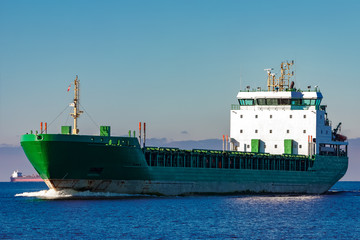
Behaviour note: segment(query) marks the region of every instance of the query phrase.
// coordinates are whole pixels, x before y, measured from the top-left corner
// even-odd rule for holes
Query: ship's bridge
[[[319,152],[319,143],[327,143],[331,142],[332,136],[332,130],[327,117],[326,106],[320,106],[323,96],[321,92],[316,90],[302,91],[295,90],[291,91],[241,91],[236,95],[240,105],[232,106],[230,114],[230,133],[233,149],[245,152],[250,151],[275,154],[289,154],[312,155]],[[329,152],[327,147],[332,147],[338,152],[343,152],[334,148],[332,143],[328,146],[323,145],[323,152]]]
[[[250,91],[242,92],[242,91],[238,93],[237,98],[239,102],[240,106],[266,105],[274,106],[278,105],[307,106],[315,106],[319,107],[323,97],[320,91],[315,91],[304,92],[294,91]]]
[[[281,73],[278,79],[271,71],[272,69],[264,69],[268,72],[267,90],[265,91],[260,88],[250,90],[250,86],[246,86],[246,90],[238,92],[237,97],[239,104],[232,104],[230,114],[230,135],[231,149],[244,152],[249,152],[277,154],[307,155],[311,156],[316,154],[341,156],[346,155],[347,150],[344,142],[347,138],[337,133],[339,126],[334,131],[328,118],[325,105],[320,105],[323,98],[322,94],[316,86],[312,91],[311,86],[304,91],[294,88],[294,82],[290,80],[294,73],[290,69],[294,62],[290,62],[283,62],[281,65]]]

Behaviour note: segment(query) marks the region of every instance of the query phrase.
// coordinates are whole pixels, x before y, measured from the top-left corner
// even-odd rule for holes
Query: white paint
[[[251,139],[260,139],[260,152],[274,154],[284,154],[284,139],[293,139],[293,153],[304,155],[315,154],[319,152],[319,144],[324,143],[339,144],[339,142],[332,141],[332,130],[330,125],[326,118],[326,111],[322,110],[317,110],[315,106],[305,106],[292,108],[290,105],[259,105],[245,106],[241,105],[239,110],[230,110],[230,137],[232,142],[233,150],[248,152],[251,151]],[[255,91],[252,92],[239,92],[237,96],[238,99],[271,99],[311,99],[321,101],[323,95],[319,92],[287,92],[269,91],[265,92]],[[309,139],[316,139],[316,143],[309,144]],[[310,150],[315,144],[314,150]],[[346,145],[348,143],[340,143]]]

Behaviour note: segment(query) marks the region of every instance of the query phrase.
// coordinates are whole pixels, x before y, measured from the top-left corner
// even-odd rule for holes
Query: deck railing
[[[231,104],[231,110],[240,110],[240,105],[238,104]]]
[[[191,150],[182,150],[175,148],[145,148],[144,151],[147,164],[151,167],[172,167],[195,168],[206,168],[229,169],[241,169],[264,170],[289,171],[307,171],[314,165],[314,159],[308,157],[303,155],[276,155],[257,153],[248,153],[233,151],[203,150],[199,149]]]

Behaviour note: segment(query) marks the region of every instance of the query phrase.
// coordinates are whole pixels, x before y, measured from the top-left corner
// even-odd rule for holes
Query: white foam
[[[252,196],[240,197],[235,200],[237,201],[249,203],[255,203],[257,204],[261,202],[274,204],[279,203],[279,204],[293,202],[300,202],[313,201],[313,200],[321,198],[321,196],[319,195],[270,195],[268,196]]]
[[[20,193],[15,195],[15,197],[34,197],[44,199],[49,199],[64,198],[68,198],[73,196],[76,192],[74,191],[67,191],[69,190],[63,191],[57,191],[53,189],[48,189],[50,190],[43,190],[35,192],[26,192]]]
[[[15,195],[15,197],[33,197],[41,199],[49,199],[80,198],[111,198],[132,197],[145,197],[149,195],[133,194],[122,194],[106,192],[94,192],[86,191],[80,192],[73,190],[61,190],[57,191],[53,189],[48,189],[50,190],[43,190],[35,192],[26,192],[20,193]]]

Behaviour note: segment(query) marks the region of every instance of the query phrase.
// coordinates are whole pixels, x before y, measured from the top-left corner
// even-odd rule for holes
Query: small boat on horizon
[[[15,170],[12,174],[10,178],[10,182],[43,182],[43,180],[38,174],[26,175],[22,175],[22,172],[20,172],[17,170]]]

